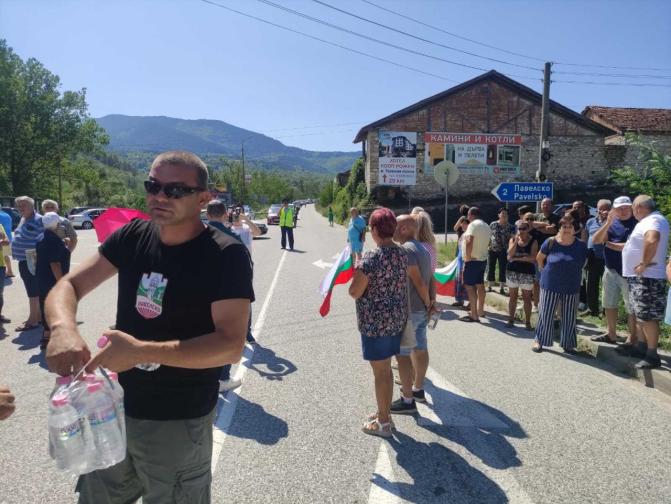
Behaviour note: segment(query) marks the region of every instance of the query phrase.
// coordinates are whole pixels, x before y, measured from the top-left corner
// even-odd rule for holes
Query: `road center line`
[[[211,469],[213,476],[214,474],[222,448],[227,436],[227,432],[233,419],[237,404],[238,398],[245,382],[241,386],[235,390],[230,391],[224,396],[220,394],[218,407],[219,412],[213,426],[213,445]],[[259,314],[253,329],[253,333],[256,340],[259,341],[265,321],[266,313],[278,281],[279,275],[287,254],[286,249],[283,253]],[[233,378],[242,380],[249,367],[251,366],[254,350],[254,345],[246,344],[243,353],[240,363]]]

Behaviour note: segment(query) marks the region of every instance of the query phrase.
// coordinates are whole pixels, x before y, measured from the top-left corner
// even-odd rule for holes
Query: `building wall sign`
[[[424,137],[426,154],[425,159],[425,171],[428,175],[433,173],[433,166],[444,160],[454,162],[461,174],[468,175],[482,175],[486,174],[501,175],[520,175],[520,156],[522,140],[522,136],[513,134],[462,133],[440,132],[425,132]]]
[[[388,185],[395,186],[416,185],[417,163],[417,132],[402,132],[381,130],[378,132],[379,144],[379,158],[378,185]]]

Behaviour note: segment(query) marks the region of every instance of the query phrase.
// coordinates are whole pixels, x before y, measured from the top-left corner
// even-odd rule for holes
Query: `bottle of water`
[[[70,471],[76,474],[81,474],[87,462],[87,453],[84,435],[78,412],[71,403],[67,395],[63,394],[57,394],[52,399],[48,424],[50,445],[53,450],[53,456],[59,469]]]
[[[112,385],[109,389],[109,392],[114,402],[116,410],[118,423],[123,439],[126,440],[125,410],[124,405],[124,392],[118,380],[118,373],[109,371],[107,374]]]
[[[88,393],[85,397],[85,409],[96,450],[97,468],[106,468],[121,462],[126,456],[126,443],[119,427],[114,400],[104,391],[102,382],[88,383],[87,389]]]
[[[52,398],[59,393],[65,390],[72,382],[72,376],[58,376],[55,381],[55,385],[49,397]]]

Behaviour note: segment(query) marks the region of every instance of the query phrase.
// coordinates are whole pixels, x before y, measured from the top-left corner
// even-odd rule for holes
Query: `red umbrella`
[[[136,209],[122,208],[109,208],[97,218],[92,221],[100,244],[110,235],[115,231],[135,219],[150,220],[150,216]]]

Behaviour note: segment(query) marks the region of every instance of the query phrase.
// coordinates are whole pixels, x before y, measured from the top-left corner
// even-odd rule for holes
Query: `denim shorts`
[[[415,350],[428,350],[427,332],[428,316],[424,310],[420,312],[411,312],[410,317],[413,327],[415,330],[416,343]],[[399,353],[400,355],[409,356],[411,353],[412,348],[401,348]]]
[[[371,361],[384,360],[400,353],[400,348],[401,334],[393,336],[386,336],[370,337],[361,335],[361,341],[364,360]]]

